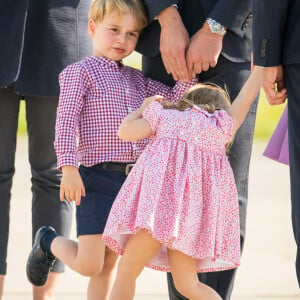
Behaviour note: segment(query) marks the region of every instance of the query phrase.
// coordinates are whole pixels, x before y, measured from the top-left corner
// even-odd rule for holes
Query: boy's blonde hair
[[[130,13],[136,20],[138,29],[141,30],[147,25],[148,21],[146,11],[144,6],[140,0],[93,0],[90,7],[89,18],[97,22],[102,22],[105,16],[113,11],[117,11],[121,16]]]
[[[200,83],[187,90],[178,102],[174,103],[167,101],[162,101],[163,108],[172,109],[176,109],[182,111],[188,108],[191,108],[194,104],[210,112],[214,112],[216,110],[227,110],[231,104],[229,95],[227,91],[216,85],[212,83],[200,84]]]

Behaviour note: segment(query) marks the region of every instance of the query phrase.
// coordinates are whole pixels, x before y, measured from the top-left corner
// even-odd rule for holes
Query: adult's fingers
[[[179,80],[185,81],[189,81],[191,79],[189,76],[188,68],[187,67],[187,63],[186,59],[185,54],[183,51],[176,59],[176,66],[177,68],[176,73],[178,74]]]
[[[203,71],[202,67],[202,63],[199,63],[195,64],[194,62],[193,67],[193,71],[195,74],[199,74]]]
[[[217,60],[211,60],[209,63],[210,67],[213,68],[217,65]]]
[[[173,65],[172,64],[170,61],[170,59],[166,56],[162,54],[162,56],[161,54],[162,59],[165,69],[168,74],[171,74],[171,70],[169,66]]]
[[[278,82],[277,85],[277,91],[279,92],[283,90],[285,90],[285,88],[284,81],[282,80]]]
[[[184,51],[181,51],[183,52],[179,52],[176,56],[167,55],[162,54],[162,57],[163,63],[168,74],[172,74],[174,80],[179,80],[186,81],[190,80],[187,64]]]
[[[166,55],[162,55],[162,60],[164,65],[167,72],[167,73],[172,75],[174,80],[176,81],[179,80],[179,75],[177,73],[177,66],[176,59],[172,57]]]
[[[203,71],[207,71],[209,69],[210,65],[208,62],[203,62],[202,65],[202,69]]]
[[[270,104],[271,105],[276,105],[284,103],[286,98],[286,90],[284,89],[280,91],[279,92],[276,88],[276,85],[273,83],[264,83],[263,86],[263,88],[267,97],[268,101]]]

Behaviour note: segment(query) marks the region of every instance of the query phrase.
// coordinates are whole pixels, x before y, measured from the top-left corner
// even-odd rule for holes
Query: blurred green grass
[[[263,90],[260,94],[260,96],[257,113],[254,137],[255,140],[264,140],[269,139],[277,124],[284,109],[285,105],[275,106],[270,106],[267,101]],[[25,111],[25,105],[23,100],[21,106],[19,117],[19,121],[18,134],[22,135],[26,134],[27,128],[26,130]],[[141,57],[138,53],[134,52],[133,54],[124,60],[124,64],[140,69],[141,63]]]

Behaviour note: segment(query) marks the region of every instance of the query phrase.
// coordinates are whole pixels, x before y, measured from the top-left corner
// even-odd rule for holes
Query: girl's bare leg
[[[197,300],[223,300],[213,289],[199,281],[197,275],[196,263],[196,259],[186,255],[180,251],[172,250],[168,249],[168,256],[171,268],[171,272],[173,277],[175,286],[178,291],[188,299]]]
[[[116,280],[113,286],[111,294],[110,300],[130,300],[134,298],[135,290],[136,279],[140,274],[147,263],[156,255],[160,248],[161,244],[153,239],[145,230],[140,230],[136,235],[132,235],[129,239],[125,248],[124,253],[120,260],[118,267]]]

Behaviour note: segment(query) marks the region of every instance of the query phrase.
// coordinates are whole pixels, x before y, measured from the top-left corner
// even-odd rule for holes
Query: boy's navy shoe
[[[50,269],[54,263],[56,258],[49,252],[43,249],[41,245],[41,239],[47,234],[56,234],[55,229],[49,226],[43,226],[37,231],[34,239],[34,243],[31,251],[27,261],[26,271],[28,280],[35,286],[41,286],[45,284],[47,280],[49,273]]]

